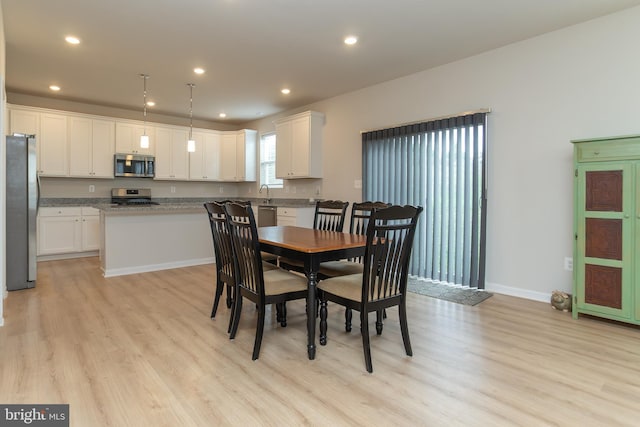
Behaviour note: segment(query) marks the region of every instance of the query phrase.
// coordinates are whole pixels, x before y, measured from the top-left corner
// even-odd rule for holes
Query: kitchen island
[[[202,203],[216,199],[184,198],[154,198],[156,205],[122,206],[112,204],[109,198],[68,198],[42,199],[40,207],[91,207],[99,210],[99,222],[95,234],[99,236],[96,240],[101,267],[104,276],[109,277],[204,264],[215,262],[209,222]],[[307,200],[295,199],[277,199],[266,205],[273,207],[301,207],[308,208],[314,205]],[[249,199],[254,207],[254,213],[258,215],[258,206],[265,205],[264,199]],[[97,254],[88,252],[78,253],[62,254],[66,257],[88,256]]]
[[[100,209],[100,258],[103,275],[108,277],[204,264],[214,263],[214,254],[209,222],[203,204],[169,204],[142,206],[116,207],[110,204],[94,206]]]

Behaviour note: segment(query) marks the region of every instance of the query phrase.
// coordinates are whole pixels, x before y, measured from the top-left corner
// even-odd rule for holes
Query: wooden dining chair
[[[252,360],[258,359],[264,330],[265,312],[266,306],[270,304],[276,304],[278,308],[277,320],[282,326],[286,326],[286,309],[283,303],[287,301],[307,298],[308,290],[307,281],[305,277],[277,268],[265,271],[265,265],[262,261],[260,247],[254,215],[250,207],[234,203],[227,203],[225,209],[234,257],[234,263],[236,282],[236,294],[230,338],[234,339],[237,332],[242,310],[242,299],[246,298],[255,303],[258,310],[258,315],[254,347]]]
[[[367,240],[362,273],[327,279],[319,282],[318,289],[320,304],[320,345],[327,345],[327,302],[332,301],[342,305],[349,309],[360,311],[361,330],[366,370],[371,373],[372,367],[368,321],[368,313],[373,312],[380,313],[384,309],[394,306],[399,306],[399,318],[402,336],[406,354],[411,356],[412,352],[409,335],[406,312],[406,293],[409,263],[417,221],[423,207],[403,206],[393,206],[374,211],[370,217],[367,232]],[[378,335],[382,333],[382,324],[377,318],[376,329]]]
[[[346,212],[349,202],[333,200],[327,200],[323,201],[317,201],[316,204],[314,216],[313,229],[327,231],[333,231],[342,232],[344,227]],[[299,272],[304,274],[304,265],[302,261],[281,257],[279,260],[279,266],[287,270]]]
[[[233,202],[229,200],[218,202],[213,202],[203,203],[207,212],[211,230],[216,264],[216,286],[213,305],[210,317],[215,318],[222,293],[226,286],[226,303],[227,307],[232,309],[229,322],[228,333],[231,329],[231,320],[233,317],[233,303],[235,292],[235,276],[233,262],[233,252],[224,208],[224,204]],[[235,201],[238,203],[250,207],[250,202],[246,201]],[[266,269],[277,268],[270,264],[263,267]]]
[[[373,211],[389,207],[389,203],[377,201],[364,201],[366,202],[353,203],[351,211],[349,231],[352,234],[366,234],[369,219]],[[363,269],[363,257],[359,257],[353,259],[330,261],[321,263],[318,274],[318,279],[323,280],[328,278],[348,275],[362,273]],[[352,310],[346,307],[345,312],[345,329],[348,333],[352,330]]]
[[[233,270],[233,254],[226,221],[226,216],[223,203],[213,202],[208,202],[203,204],[207,211],[211,229],[216,267],[216,287],[213,305],[210,318],[215,318],[221,296],[226,284],[226,303],[228,308],[232,308],[233,293],[235,285]]]
[[[390,204],[378,201],[374,202],[366,201],[359,203],[353,203],[351,211],[349,233],[362,235],[366,234],[369,219],[373,211],[391,206]],[[319,275],[320,279],[340,276],[345,275],[361,273],[363,266],[363,257],[359,257],[353,259],[324,262],[320,264]]]

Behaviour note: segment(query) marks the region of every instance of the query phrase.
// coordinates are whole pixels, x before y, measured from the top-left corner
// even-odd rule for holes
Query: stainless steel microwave
[[[114,177],[138,177],[153,178],[155,175],[155,156],[129,154],[114,154]]]

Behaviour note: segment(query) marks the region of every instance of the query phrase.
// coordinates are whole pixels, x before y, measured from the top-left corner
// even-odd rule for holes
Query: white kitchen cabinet
[[[283,179],[308,178],[322,178],[322,129],[324,122],[324,114],[316,112],[308,111],[281,119],[275,122],[276,132],[276,177]]]
[[[67,135],[67,115],[23,109],[9,108],[11,133],[33,134],[36,135],[37,152],[37,166],[38,174],[42,176],[69,176],[68,164]]]
[[[147,123],[146,125],[129,122],[117,121],[116,124],[116,153],[154,155],[155,153],[154,128]],[[140,147],[140,137],[146,132],[147,137],[149,135],[149,148],[144,149]]]
[[[16,109],[9,109],[10,121],[10,134],[17,133],[40,136],[40,114],[39,112]]]
[[[113,158],[115,151],[115,121],[101,120],[69,115],[69,175],[73,177],[104,178],[113,178]]]
[[[82,229],[81,232],[81,252],[90,251],[95,251],[99,250],[100,242],[100,221],[99,210],[91,207],[82,207],[81,218]]]
[[[155,179],[166,180],[187,180],[189,177],[189,158],[187,150],[187,142],[189,135],[187,129],[156,127],[155,130]]]
[[[312,228],[315,212],[315,207],[298,207],[294,208],[288,207],[277,207],[277,226],[294,226]]]
[[[39,210],[38,216],[37,243],[38,248],[37,255],[77,254],[90,251],[97,251],[99,247],[99,212],[96,208],[84,207],[44,207]]]
[[[42,113],[40,119],[40,137],[36,139],[37,143],[37,152],[38,173],[42,176],[52,176],[63,177],[69,175],[68,158],[67,116],[62,114]]]
[[[196,151],[189,154],[189,179],[199,181],[216,181],[220,180],[221,158],[221,135],[217,132],[199,132],[193,131],[193,138],[196,143]]]
[[[221,180],[235,182],[256,181],[256,151],[257,131],[253,130],[245,129],[234,132],[225,132],[222,134],[221,151]]]

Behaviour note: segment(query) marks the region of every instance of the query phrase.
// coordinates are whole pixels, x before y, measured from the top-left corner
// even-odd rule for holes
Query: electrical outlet
[[[565,257],[564,260],[564,269],[568,271],[573,271],[573,258],[571,257]]]
[[[354,188],[357,189],[361,189],[362,187],[362,180],[354,180]]]
[[[316,193],[316,195],[320,195],[320,190],[321,192],[320,186],[317,186],[316,189],[315,195]]]
[[[90,193],[94,193],[95,191],[95,185],[89,185],[89,191]]]
[[[171,186],[170,188],[170,192],[173,193],[177,192],[176,191],[176,187],[175,186]]]
[[[221,194],[224,193],[224,188],[221,186],[219,189],[219,191]]]

